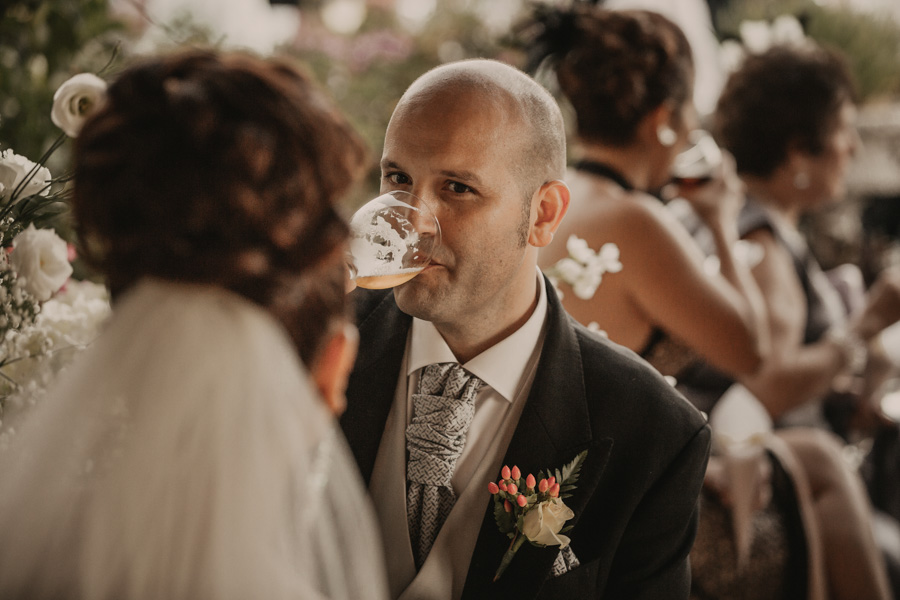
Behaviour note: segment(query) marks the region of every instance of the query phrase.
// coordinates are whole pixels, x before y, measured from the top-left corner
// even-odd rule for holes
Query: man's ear
[[[354,326],[347,324],[329,338],[311,370],[314,381],[325,403],[335,416],[340,416],[346,408],[346,398],[345,394],[348,378],[356,357],[358,345],[358,332]]]
[[[568,187],[562,180],[552,180],[542,185],[535,194],[536,198],[532,202],[532,224],[527,242],[534,247],[545,247],[552,241],[553,235],[558,228],[569,206],[570,194]]]

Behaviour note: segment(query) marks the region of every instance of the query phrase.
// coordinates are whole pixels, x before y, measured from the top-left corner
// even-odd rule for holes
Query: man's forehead
[[[385,159],[396,160],[429,157],[448,163],[467,163],[500,152],[509,152],[523,139],[521,119],[513,118],[500,108],[489,103],[462,101],[458,98],[450,102],[411,103],[397,109],[387,130],[385,140]]]

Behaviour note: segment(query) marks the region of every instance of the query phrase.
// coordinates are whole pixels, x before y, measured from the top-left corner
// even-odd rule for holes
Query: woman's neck
[[[607,165],[619,173],[636,189],[645,191],[650,188],[651,174],[650,163],[647,159],[645,151],[635,145],[620,147],[611,147],[595,144],[584,144],[581,148],[581,160],[597,162]]]
[[[757,199],[776,212],[795,227],[798,223],[802,212],[796,202],[797,190],[779,177],[770,177],[766,178],[754,176],[743,176],[742,179],[745,185],[748,195]]]

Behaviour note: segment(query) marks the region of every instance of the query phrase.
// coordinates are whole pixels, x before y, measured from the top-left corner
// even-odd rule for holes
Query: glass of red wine
[[[688,137],[689,146],[675,157],[670,173],[673,182],[681,186],[698,186],[709,182],[714,176],[722,161],[722,152],[710,134],[706,130],[698,129],[691,132]]]
[[[351,236],[349,265],[350,277],[357,286],[370,289],[383,289],[397,286],[412,279],[428,265],[441,239],[440,226],[436,217],[427,204],[411,193],[402,191],[393,191],[381,195],[363,205],[350,219]]]

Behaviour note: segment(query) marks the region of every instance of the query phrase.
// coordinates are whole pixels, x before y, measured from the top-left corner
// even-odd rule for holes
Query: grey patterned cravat
[[[417,569],[421,567],[430,551],[438,532],[457,499],[451,485],[451,478],[458,459],[465,445],[467,432],[475,412],[474,400],[482,381],[466,371],[457,363],[440,363],[427,366],[421,376],[417,393],[413,393],[413,416],[406,430],[408,458],[407,469],[407,513],[410,536]]]

